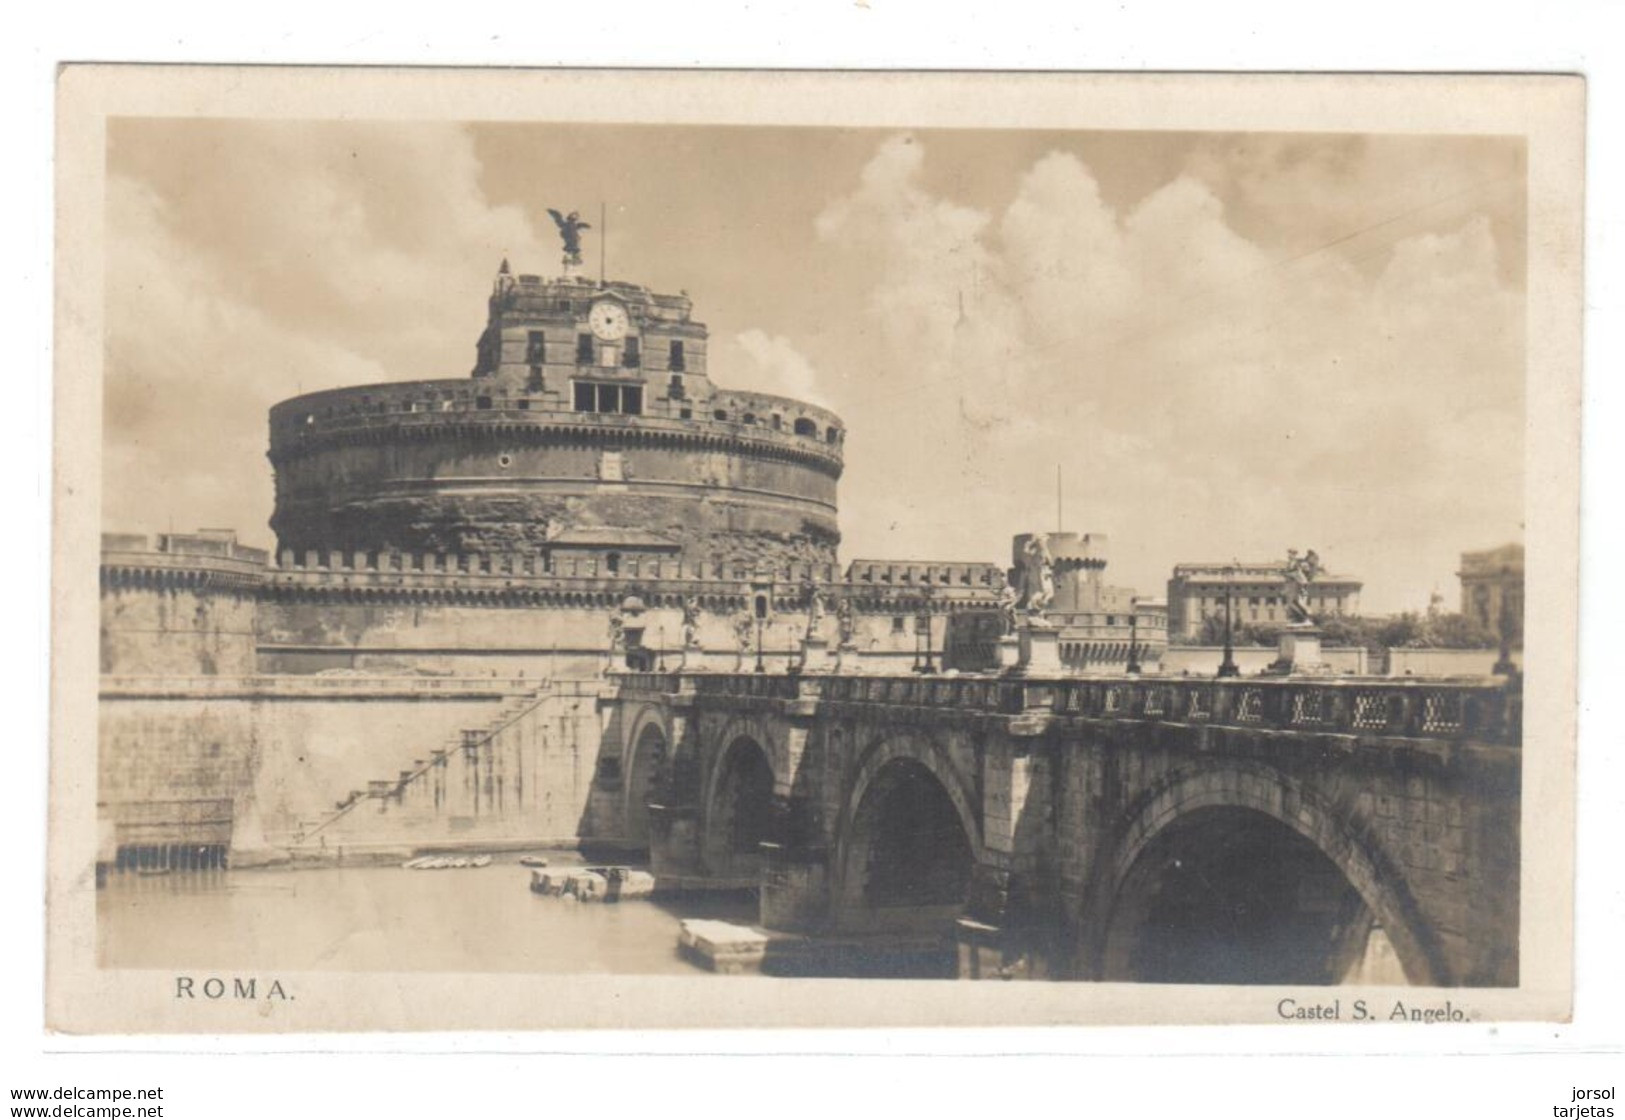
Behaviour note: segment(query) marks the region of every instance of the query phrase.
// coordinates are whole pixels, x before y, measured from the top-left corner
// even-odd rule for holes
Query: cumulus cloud
[[[741,378],[739,387],[794,398],[829,408],[829,402],[811,362],[786,338],[753,328],[737,334],[732,340],[750,361],[748,365],[731,365]]]
[[[264,448],[266,409],[297,392],[386,380],[462,376],[471,367],[480,297],[504,254],[523,260],[547,259],[524,213],[488,203],[479,186],[480,167],[470,137],[456,126],[143,121],[116,124],[110,146],[107,215],[107,360],[104,387],[104,521],[110,526],[152,531],[210,525],[237,527],[250,541],[267,542],[272,483],[262,457],[242,450]]]
[[[846,535],[925,540],[954,553],[986,554],[988,539],[1054,522],[1056,466],[1067,480],[1068,528],[1112,533],[1121,575],[1154,592],[1174,561],[1232,555],[1275,556],[1288,547],[1316,546],[1334,565],[1366,577],[1373,605],[1398,609],[1448,580],[1458,551],[1518,535],[1521,519],[1522,297],[1505,279],[1488,215],[1445,210],[1436,229],[1391,228],[1377,255],[1369,238],[1358,244],[1360,259],[1335,252],[1285,255],[1235,228],[1228,198],[1283,210],[1291,239],[1300,216],[1256,167],[1228,187],[1224,162],[1208,159],[1120,209],[1105,202],[1092,170],[1073,154],[1052,151],[1029,167],[1002,212],[980,212],[925,189],[925,146],[906,136],[883,143],[851,191],[831,203],[818,220],[818,233],[850,255],[848,274],[866,281],[874,391],[838,401],[851,414],[881,408],[888,447],[864,468],[887,471],[900,492],[883,526],[852,510]],[[1331,154],[1295,153],[1298,178],[1363,183],[1358,152],[1335,145]],[[1314,221],[1357,210],[1320,200]]]

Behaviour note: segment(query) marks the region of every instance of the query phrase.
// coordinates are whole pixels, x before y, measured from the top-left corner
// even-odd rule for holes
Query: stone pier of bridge
[[[934,938],[953,948],[960,976],[1180,982],[1334,983],[1359,975],[1377,944],[1393,963],[1392,982],[1493,987],[1518,983],[1520,695],[1516,680],[1401,681],[1346,678],[1234,680],[623,673],[603,701],[606,750],[623,776],[626,839],[648,846],[656,877],[670,887],[755,887],[763,928],[818,938]]]

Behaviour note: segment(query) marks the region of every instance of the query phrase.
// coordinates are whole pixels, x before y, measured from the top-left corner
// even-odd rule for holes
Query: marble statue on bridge
[[[1308,586],[1323,569],[1316,550],[1311,549],[1301,558],[1296,549],[1289,549],[1287,562],[1283,570],[1286,608],[1289,620],[1294,623],[1312,623],[1314,620],[1308,609]]]
[[[1044,618],[1044,613],[1053,600],[1055,592],[1054,562],[1043,534],[1035,532],[1025,546],[1025,570],[1023,574],[1029,627],[1048,628],[1052,625]]]

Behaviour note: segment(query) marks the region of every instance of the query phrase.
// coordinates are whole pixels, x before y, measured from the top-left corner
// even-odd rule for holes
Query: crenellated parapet
[[[835,565],[807,563],[760,568],[663,556],[625,557],[612,572],[599,556],[549,558],[540,553],[460,554],[307,550],[303,555],[286,549],[264,582],[264,595],[272,600],[311,599],[356,602],[411,602],[526,607],[549,607],[612,611],[634,594],[649,608],[680,609],[691,599],[713,615],[751,610],[757,596],[767,596],[767,609],[776,614],[795,614],[807,609],[808,588],[816,585],[828,608],[845,599],[858,614],[941,613],[991,606],[997,597],[987,582],[901,581],[895,584],[841,577]]]
[[[99,576],[103,589],[128,588],[234,594],[255,594],[264,586],[270,558],[268,551],[237,544],[234,534],[222,532],[199,534],[159,534],[154,543],[142,534],[104,534]]]
[[[907,587],[923,589],[972,588],[989,590],[996,593],[1006,585],[1006,572],[993,564],[974,562],[894,561],[858,559],[849,564],[846,573],[846,581],[853,585]]]

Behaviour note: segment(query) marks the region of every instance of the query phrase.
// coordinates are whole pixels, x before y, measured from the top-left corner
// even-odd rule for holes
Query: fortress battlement
[[[498,385],[481,385],[465,380],[435,380],[359,386],[311,393],[279,403],[270,411],[270,459],[275,465],[333,447],[425,439],[509,441],[531,445],[583,443],[730,449],[742,455],[793,461],[813,467],[832,479],[840,477],[845,430],[836,414],[824,409],[775,395],[718,390],[709,395],[702,410],[697,401],[641,416],[579,411],[560,402]]]
[[[255,590],[263,584],[270,559],[269,551],[239,544],[230,530],[203,530],[193,534],[159,534],[154,541],[145,534],[103,533],[101,559],[101,580],[104,586],[244,592]]]
[[[767,594],[775,611],[804,610],[809,586],[816,586],[826,600],[848,599],[865,614],[925,610],[928,602],[940,603],[940,610],[992,604],[997,588],[984,580],[950,580],[945,569],[935,583],[923,577],[878,583],[849,570],[844,579],[835,565],[808,563],[766,568],[656,556],[622,556],[614,573],[599,556],[554,558],[552,570],[539,554],[340,553],[311,550],[301,556],[286,550],[266,576],[267,594],[275,598],[298,597],[438,598],[475,601],[484,599],[517,605],[576,606],[612,610],[631,594],[650,607],[679,607],[692,596],[705,611],[741,610],[755,594]],[[963,565],[965,569],[984,568],[1002,578],[991,565]]]

